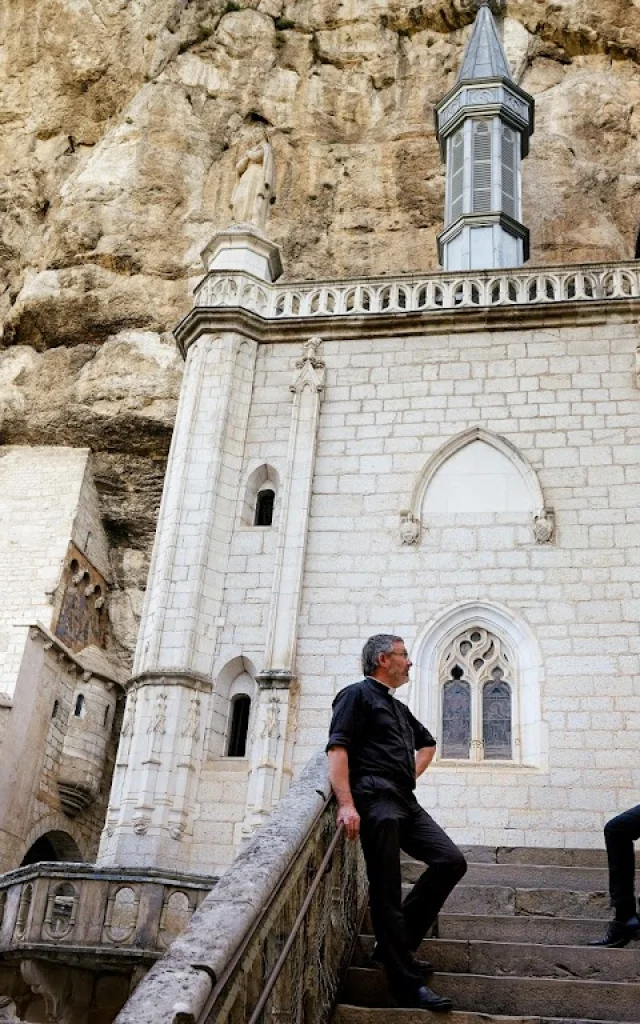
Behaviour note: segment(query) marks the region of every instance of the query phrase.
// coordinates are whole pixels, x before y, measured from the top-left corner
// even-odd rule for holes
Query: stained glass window
[[[512,759],[511,689],[505,681],[501,679],[502,671],[497,667],[493,672],[494,680],[485,684],[483,688],[483,735],[484,755],[485,759]]]
[[[472,627],[457,636],[444,652],[440,667],[441,701],[442,716],[441,727],[441,757],[475,761],[484,760],[510,760],[514,758],[513,726],[513,677],[510,656],[499,638],[484,627]]]
[[[470,755],[471,735],[471,690],[468,683],[459,679],[454,678],[444,684],[443,695],[442,755],[447,758],[457,758],[468,759]]]

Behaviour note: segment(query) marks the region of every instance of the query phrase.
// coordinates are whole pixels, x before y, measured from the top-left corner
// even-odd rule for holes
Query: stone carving
[[[420,539],[421,529],[420,521],[409,509],[405,509],[400,512],[401,521],[400,526],[400,539],[402,544],[407,546],[416,545]]]
[[[246,152],[236,164],[237,181],[232,195],[231,204],[233,220],[236,224],[251,224],[262,230],[265,228],[269,204],[275,201],[274,188],[274,167],[273,150],[266,140]]]
[[[280,702],[278,696],[274,693],[271,697],[265,713],[265,717],[261,731],[261,737],[271,739],[280,739]]]
[[[190,702],[189,709],[186,722],[182,731],[182,737],[190,739],[197,740],[199,735],[200,720],[201,714],[200,705],[201,703],[199,698],[192,698]]]
[[[548,543],[553,539],[555,524],[555,517],[553,509],[545,507],[542,511],[534,516],[534,520],[533,529],[536,542],[540,544]]]
[[[134,688],[129,693],[127,699],[125,717],[121,732],[121,736],[128,737],[133,731],[133,724],[135,716],[137,692]]]
[[[20,1024],[20,1018],[17,1017],[16,1004],[7,996],[0,996],[0,1024]]]
[[[324,388],[324,371],[325,363],[318,355],[318,350],[322,339],[318,337],[310,337],[304,345],[302,357],[295,362],[296,370],[290,388],[293,393],[300,392],[307,386],[318,392],[322,392]]]
[[[134,819],[133,824],[133,828],[134,832],[138,835],[142,835],[146,834],[148,827],[149,823],[149,819],[143,816],[139,816]]]
[[[158,695],[152,718],[149,723],[148,728],[148,733],[154,735],[164,735],[166,730],[167,702],[167,696],[164,692]]]

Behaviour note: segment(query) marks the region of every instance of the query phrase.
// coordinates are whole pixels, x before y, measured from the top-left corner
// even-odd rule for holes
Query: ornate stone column
[[[297,712],[297,687],[295,679],[295,658],[298,623],[320,409],[324,388],[324,364],[318,356],[319,339],[312,338],[306,343],[302,358],[298,360],[290,389],[293,396],[286,474],[284,482],[265,655],[265,668],[258,677],[259,694],[254,741],[252,745],[247,811],[243,832],[246,836],[267,817],[275,803],[287,788],[291,775],[291,759]]]
[[[206,720],[212,687],[212,669],[218,635],[226,570],[251,398],[257,343],[232,332],[201,334],[186,352],[185,374],[170,453],[125,720],[99,862],[104,865],[120,863],[187,870],[189,863],[188,835],[191,827],[192,806],[203,757],[202,720]]]

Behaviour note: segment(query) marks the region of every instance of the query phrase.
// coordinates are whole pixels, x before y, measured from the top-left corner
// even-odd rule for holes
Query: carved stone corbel
[[[534,516],[533,529],[535,541],[539,544],[550,543],[553,539],[555,527],[555,514],[553,508],[549,507],[545,507]]]
[[[93,992],[93,978],[90,972],[79,969],[32,959],[25,959],[20,966],[22,977],[34,994],[42,996],[48,1017],[60,1024],[85,1024]]]
[[[421,524],[419,518],[415,516],[410,509],[403,509],[400,513],[400,524],[399,533],[401,544],[409,546],[418,544],[421,533]]]

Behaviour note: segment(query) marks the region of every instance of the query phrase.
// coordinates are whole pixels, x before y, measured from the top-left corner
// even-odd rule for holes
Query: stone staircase
[[[640,942],[634,942],[624,949],[595,949],[585,945],[591,939],[601,937],[610,918],[605,853],[593,850],[494,849],[466,848],[469,871],[448,901],[431,938],[426,939],[418,954],[433,963],[437,971],[427,983],[437,992],[452,997],[456,1009],[449,1015],[439,1015],[443,1022],[453,1018],[456,1024],[486,1024],[487,1018],[500,1024],[581,1024],[585,1022],[640,1022]],[[426,1011],[393,1008],[383,971],[368,965],[373,939],[370,919],[367,913],[331,1024],[413,1024],[435,1018]],[[406,859],[402,870],[407,886],[417,878],[423,866]]]

